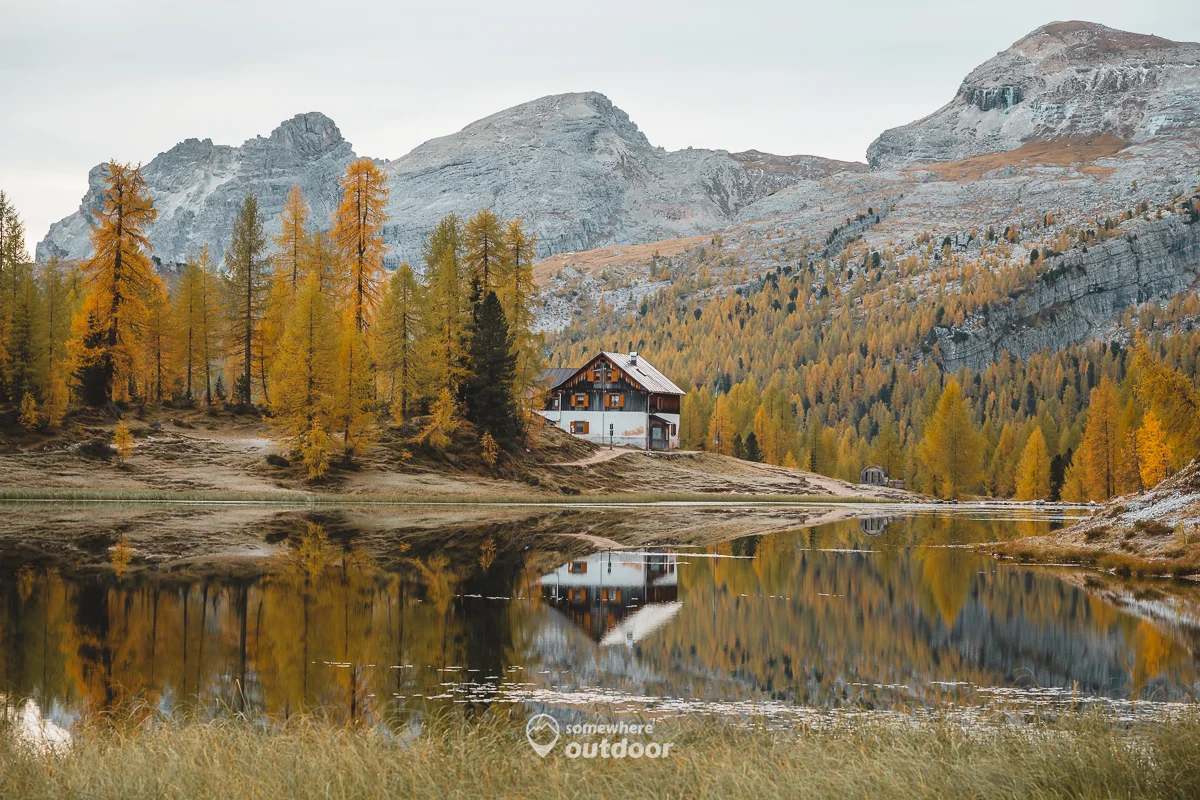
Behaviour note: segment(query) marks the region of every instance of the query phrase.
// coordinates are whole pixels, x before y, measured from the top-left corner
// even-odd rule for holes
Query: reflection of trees
[[[978,566],[973,559],[965,558],[950,546],[963,544],[966,537],[963,528],[969,525],[958,517],[941,517],[932,520],[922,540],[922,546],[915,552],[921,566],[921,582],[922,596],[931,611],[936,610],[944,624],[948,627],[953,625],[968,597]]]
[[[543,612],[535,600],[510,602],[489,597],[540,597],[539,572],[498,537],[495,561],[484,570],[477,547],[464,548],[454,561],[444,552],[404,558],[392,573],[317,529],[307,527],[263,577],[245,580],[184,578],[134,570],[119,581],[110,573],[67,578],[54,571],[27,569],[0,581],[0,682],[48,707],[97,708],[136,696],[160,708],[230,709],[281,715],[319,708],[334,718],[368,722],[423,704],[413,696],[442,694],[446,683],[503,674],[508,665],[534,663],[546,641]],[[931,680],[964,680],[983,685],[1012,684],[1028,674],[1042,686],[1067,685],[1077,676],[1081,691],[1161,693],[1162,686],[1195,683],[1196,665],[1172,635],[1050,575],[1002,565],[960,549],[895,547],[923,542],[945,544],[1002,537],[998,523],[897,520],[880,539],[865,539],[854,522],[760,538],[748,558],[688,559],[679,571],[681,609],[669,624],[639,642],[626,656],[641,670],[625,688],[640,692],[645,675],[655,674],[655,690],[680,696],[751,695],[822,703],[893,700],[859,683],[908,683],[928,694]],[[584,637],[570,657],[602,660],[601,649]],[[875,552],[827,552],[824,548]]]
[[[958,548],[921,547],[900,549],[870,539],[871,553],[827,552],[821,548],[851,550],[865,546],[856,522],[764,537],[753,559],[693,559],[680,570],[681,611],[672,623],[639,643],[643,662],[672,681],[666,691],[688,697],[702,692],[736,694],[729,681],[753,693],[818,703],[891,702],[907,695],[870,688],[871,684],[905,684],[930,697],[942,691],[932,681],[966,681],[982,686],[1011,685],[1025,679],[1043,686],[1069,686],[1078,677],[1081,691],[1122,694],[1135,689],[1140,675],[1179,686],[1196,682],[1197,674],[1184,646],[1149,623],[1143,623],[1047,573],[1006,566]],[[960,519],[914,519],[890,528],[884,539],[946,545],[1000,538],[993,522]],[[1131,649],[1138,654],[1138,664],[1124,664],[1124,654]]]

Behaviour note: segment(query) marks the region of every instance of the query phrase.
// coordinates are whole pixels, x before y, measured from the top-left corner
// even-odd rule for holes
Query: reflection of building
[[[887,530],[889,522],[889,517],[867,517],[859,519],[859,524],[861,532],[869,536],[878,536],[882,534]]]
[[[620,643],[631,645],[662,625],[677,612],[681,604],[677,602],[677,556],[669,554],[602,552],[564,565],[554,572],[541,578],[543,598],[588,633],[591,638],[605,646]]]

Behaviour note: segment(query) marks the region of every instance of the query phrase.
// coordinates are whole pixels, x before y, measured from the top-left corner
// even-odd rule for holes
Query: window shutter
[[[619,397],[618,407],[623,409],[625,406],[625,394],[620,394]]]
[[[582,433],[587,434],[589,433],[589,421],[582,421],[582,429],[583,427]]]

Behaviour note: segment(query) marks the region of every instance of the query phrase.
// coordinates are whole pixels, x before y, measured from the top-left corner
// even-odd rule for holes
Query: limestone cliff
[[[933,331],[942,354],[943,367],[950,372],[964,366],[978,370],[997,360],[1005,352],[1022,360],[1044,348],[1054,349],[1095,336],[1111,324],[1115,316],[1129,306],[1149,301],[1165,300],[1195,284],[1200,275],[1200,225],[1193,217],[1172,215],[1159,220],[1144,220],[1123,224],[1120,236],[1086,247],[1079,247],[1050,259],[1046,272],[1003,305],[988,308],[988,313],[959,328],[938,328]]]

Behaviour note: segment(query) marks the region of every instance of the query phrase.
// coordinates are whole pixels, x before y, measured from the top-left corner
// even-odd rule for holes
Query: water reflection
[[[668,622],[682,608],[678,601],[678,557],[673,554],[602,552],[565,564],[553,572],[541,578],[542,596],[551,607],[564,614],[602,646],[622,644],[631,647]]]
[[[946,517],[892,518],[881,535],[868,534],[857,519],[794,532],[741,538],[714,548],[599,553],[573,558],[483,540],[467,557],[439,551],[405,553],[397,570],[383,570],[366,554],[330,539],[319,526],[306,526],[266,574],[248,577],[185,577],[143,572],[70,573],[29,567],[0,577],[0,685],[11,708],[31,698],[45,718],[65,727],[77,716],[135,699],[154,709],[287,715],[303,709],[366,725],[436,703],[474,713],[499,702],[598,690],[632,696],[766,702],[818,708],[898,708],[1010,701],[1013,689],[1034,689],[1090,697],[1186,700],[1198,689],[1194,631],[1186,625],[1147,621],[1050,571],[994,562],[958,545],[1045,532],[1047,520]]]

